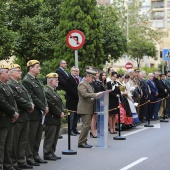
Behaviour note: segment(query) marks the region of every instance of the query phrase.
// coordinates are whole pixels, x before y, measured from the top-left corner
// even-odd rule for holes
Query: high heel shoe
[[[90,132],[90,138],[97,138],[97,136],[95,136],[91,133],[93,132]]]

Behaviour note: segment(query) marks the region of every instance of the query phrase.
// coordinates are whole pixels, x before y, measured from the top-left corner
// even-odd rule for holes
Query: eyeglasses
[[[64,64],[68,64],[66,63],[61,63]]]
[[[18,72],[23,72],[20,70],[12,70]]]

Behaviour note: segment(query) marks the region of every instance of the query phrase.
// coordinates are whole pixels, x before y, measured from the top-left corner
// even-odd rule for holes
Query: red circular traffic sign
[[[85,42],[85,37],[83,33],[84,32],[82,32],[78,30],[73,30],[69,32],[66,37],[66,43],[68,46],[70,48],[74,50],[80,49],[84,44]]]
[[[125,65],[125,67],[127,70],[133,68],[133,64],[131,62],[127,62]]]

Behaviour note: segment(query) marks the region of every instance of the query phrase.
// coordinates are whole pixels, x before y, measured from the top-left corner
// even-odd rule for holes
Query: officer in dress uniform
[[[46,76],[47,78],[47,86],[45,90],[45,93],[47,100],[49,108],[49,112],[45,117],[45,123],[44,121],[45,127],[45,136],[43,148],[44,158],[45,160],[49,160],[54,161],[58,159],[61,159],[61,157],[55,155],[56,147],[58,139],[61,123],[61,118],[65,117],[64,116],[64,108],[61,97],[59,95],[56,90],[56,88],[58,85],[58,74],[56,73],[51,73]]]
[[[6,65],[0,65],[0,170],[2,170],[3,166],[3,165],[8,164],[9,161],[8,156],[8,145],[10,149],[12,146],[11,141],[13,137],[12,132],[12,122],[15,122],[18,118],[19,116],[15,99],[12,91],[8,86],[7,84],[6,84],[9,78],[9,74],[8,73],[9,67]],[[15,170],[13,166],[9,166],[8,169],[11,170]],[[5,167],[4,168],[5,170]]]
[[[94,109],[95,99],[103,94],[103,92],[94,93],[94,90],[90,84],[93,80],[93,77],[98,73],[92,70],[87,70],[86,68],[86,74],[85,72],[84,78],[80,84],[78,86],[78,91],[79,99],[77,113],[81,115],[82,121],[82,127],[81,132],[79,137],[78,146],[80,148],[91,148],[92,146],[87,144],[87,139],[88,133],[90,129],[90,127],[92,116],[94,112]]]
[[[12,89],[15,92],[13,93],[17,93],[21,100],[25,101],[27,103],[25,107],[22,107],[18,106],[19,113],[20,115],[18,119],[14,124],[14,135],[13,144],[12,159],[13,163],[17,163],[19,168],[24,169],[33,169],[33,166],[28,165],[25,160],[25,156],[27,140],[29,128],[29,112],[32,112],[34,108],[34,104],[32,102],[31,96],[29,95],[27,90],[19,81],[21,78],[22,73],[21,71],[21,67],[17,64],[11,64],[9,74],[10,74],[10,78],[8,82],[8,84]]]
[[[32,99],[35,106],[34,109],[34,111],[30,113],[29,133],[28,136],[27,149],[26,154],[27,160],[27,164],[29,165],[36,166],[40,166],[40,163],[47,163],[47,161],[41,159],[38,153],[42,135],[43,128],[42,125],[42,120],[43,116],[47,114],[49,109],[48,108],[47,99],[46,101],[45,93],[43,87],[40,82],[36,77],[40,72],[41,68],[40,67],[40,62],[36,60],[31,60],[27,62],[27,66],[28,72],[25,76],[23,80],[23,84],[24,86],[28,91],[31,96]]]

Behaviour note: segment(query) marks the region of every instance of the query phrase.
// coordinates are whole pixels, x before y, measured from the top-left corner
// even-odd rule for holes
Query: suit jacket
[[[140,79],[139,80],[140,84],[140,88],[142,91],[142,97],[146,99],[147,97],[148,99],[149,91],[148,86],[146,82],[144,81],[146,80]]]
[[[31,97],[28,93],[27,89],[22,85],[18,82],[12,79],[11,78],[8,82],[8,84],[16,94],[17,95],[19,96],[20,100],[22,100],[22,102],[25,102],[25,105],[20,105],[20,101],[17,100],[18,110],[20,115],[16,122],[21,122],[28,121],[29,119],[29,114],[28,110],[31,110],[32,108],[32,101]]]
[[[67,86],[66,99],[66,108],[69,110],[77,111],[78,99],[79,101],[77,86],[78,88],[78,82],[76,82],[75,78],[71,75],[70,74],[66,81]]]
[[[166,94],[164,90],[163,93],[160,95],[163,97],[167,97],[167,96],[169,92],[169,91],[165,83],[161,80],[159,80],[161,85],[165,91],[166,88],[167,92]]]
[[[155,83],[153,81],[154,85],[152,83],[150,80],[147,80],[147,83],[150,89],[151,93],[149,96],[149,100],[154,101],[156,100],[156,95],[155,97],[156,93],[158,93],[158,90]]]
[[[45,95],[45,93],[43,87],[39,81],[39,80],[35,78],[28,73],[27,73],[24,78],[23,80],[23,84],[24,86],[28,91],[31,96],[32,99],[35,106],[34,111],[30,113],[30,120],[41,120],[42,118],[42,111],[44,112],[46,108],[47,107],[48,107],[47,101]]]
[[[44,124],[53,125],[59,125],[61,124],[61,120],[60,116],[63,111],[64,113],[64,108],[61,97],[59,95],[56,90],[55,92],[51,87],[47,86],[45,90],[45,93],[47,100],[49,108],[49,113],[46,115]]]
[[[153,81],[154,81],[158,90],[158,98],[163,98],[164,96],[164,89],[161,82],[156,78],[154,77]]]
[[[17,109],[17,105],[14,97],[14,93],[13,93],[12,89],[8,89],[11,87],[6,86],[8,85],[0,81],[0,127],[10,127],[12,124],[11,120],[13,117],[14,113],[18,111]]]
[[[86,80],[82,80],[82,81],[78,86],[78,90],[79,100],[77,109],[77,113],[80,114],[93,114],[94,112],[94,106],[95,102],[94,98],[96,98],[96,93],[94,93],[94,89],[92,87]]]
[[[56,71],[56,73],[60,76],[58,78],[59,82],[58,87],[55,89],[59,90],[63,90],[66,91],[67,88],[66,81],[68,77],[68,75],[59,67]]]
[[[169,92],[170,90],[170,77],[167,77],[165,81],[165,83],[168,89]]]

